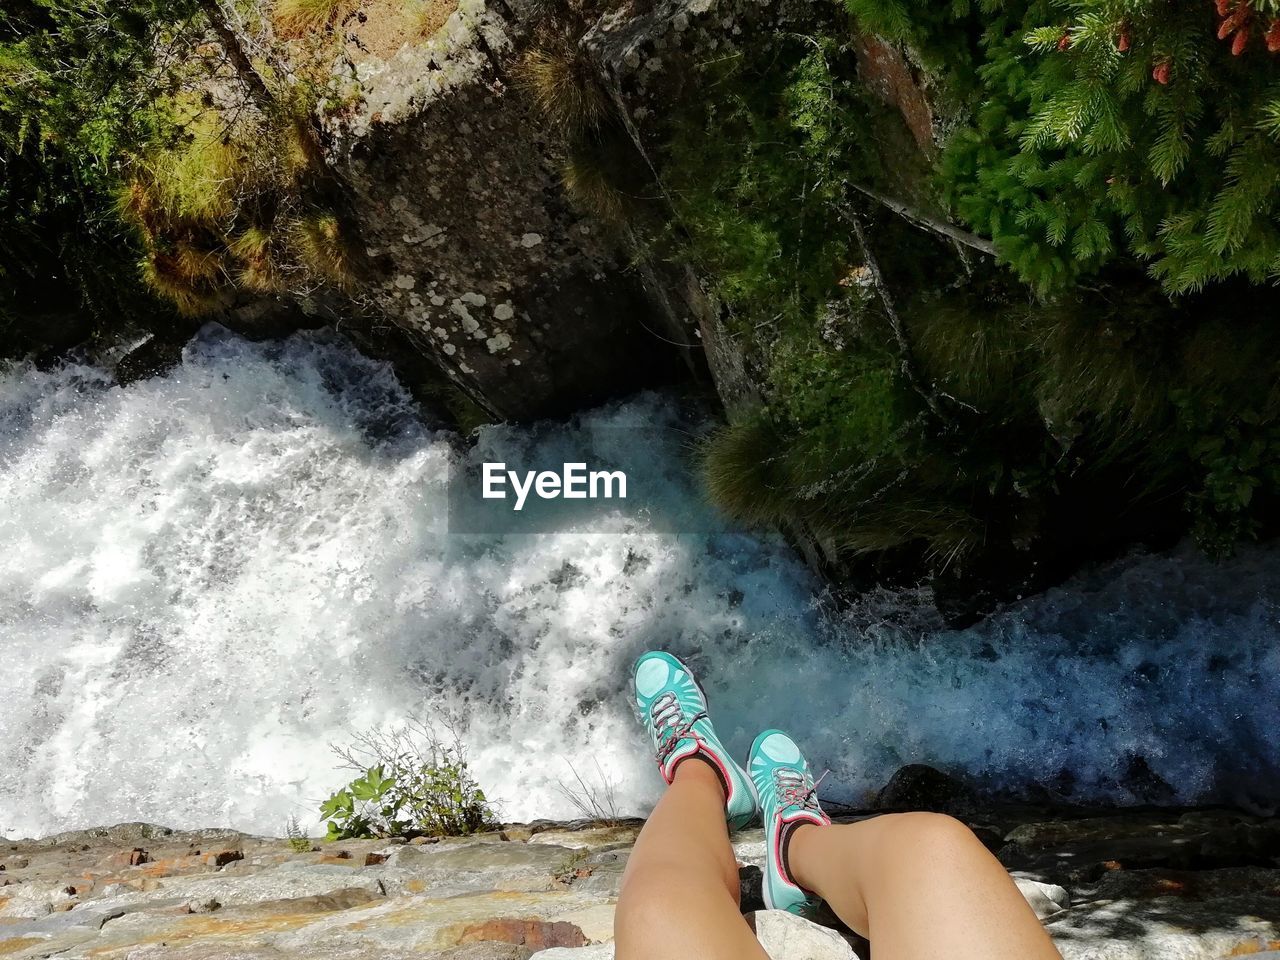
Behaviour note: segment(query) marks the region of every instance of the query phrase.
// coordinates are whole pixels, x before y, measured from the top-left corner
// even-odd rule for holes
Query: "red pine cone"
[[[1232,6],[1232,0],[1216,0],[1216,8],[1217,14],[1221,17],[1225,17]]]
[[[1130,35],[1126,32],[1122,32],[1118,38],[1117,49],[1122,53],[1127,52],[1130,48]]]
[[[1170,78],[1170,71],[1171,67],[1169,62],[1165,61],[1157,65],[1154,69],[1152,75],[1154,80],[1162,85],[1167,85]]]
[[[1249,39],[1250,31],[1250,27],[1246,26],[1236,33],[1232,44],[1231,51],[1233,55],[1238,56],[1242,54],[1246,47]]]
[[[1069,33],[1064,33],[1060,38],[1057,44],[1058,51],[1065,51],[1071,46],[1071,37]]]
[[[1269,52],[1273,53],[1280,52],[1280,18],[1272,21],[1269,29],[1265,37],[1266,46]]]
[[[1221,40],[1233,32],[1249,25],[1253,16],[1253,10],[1243,3],[1239,3],[1230,15],[1224,19],[1220,25],[1218,35]]]

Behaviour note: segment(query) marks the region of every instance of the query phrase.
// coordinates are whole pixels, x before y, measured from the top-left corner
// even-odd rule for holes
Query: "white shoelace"
[[[773,771],[775,789],[780,801],[784,806],[798,806],[806,810],[821,811],[816,795],[817,788],[830,771],[825,771],[815,782],[809,775],[790,768],[778,768]]]

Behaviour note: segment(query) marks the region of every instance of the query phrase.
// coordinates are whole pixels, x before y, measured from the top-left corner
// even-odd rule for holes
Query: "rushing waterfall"
[[[964,631],[943,629],[921,591],[879,592],[836,614],[819,602],[818,586],[782,542],[721,528],[690,475],[683,420],[674,399],[650,394],[588,413],[567,425],[483,428],[473,452],[420,423],[414,404],[389,371],[330,335],[298,335],[277,344],[251,344],[210,327],[170,375],[120,388],[96,368],[13,366],[0,377],[0,835],[38,835],[65,828],[133,819],[278,832],[291,813],[313,824],[316,802],[343,779],[327,744],[433,707],[461,716],[476,775],[510,818],[566,815],[570,757],[586,779],[612,780],[625,811],[643,811],[659,785],[626,692],[629,664],[645,647],[664,646],[692,660],[705,680],[720,732],[740,751],[763,725],[788,728],[831,773],[823,792],[856,803],[904,762],[928,762],[1015,795],[1042,785],[1075,801],[1225,801],[1267,806],[1280,802],[1280,556],[1274,547],[1253,547],[1216,566],[1188,548],[1164,555],[1140,555],[1100,568]],[[622,500],[540,536],[447,534],[445,476],[458,458],[520,460],[540,446],[626,424],[655,426],[653,445],[618,452],[633,475],[663,477],[671,511],[701,516],[700,533],[662,533],[661,517],[633,514]]]

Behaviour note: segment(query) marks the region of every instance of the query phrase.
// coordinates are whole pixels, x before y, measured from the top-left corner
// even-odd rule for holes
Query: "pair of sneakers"
[[[731,830],[744,828],[762,817],[766,842],[766,861],[763,873],[763,897],[767,907],[803,915],[813,911],[819,900],[792,880],[786,859],[786,842],[791,828],[802,823],[829,825],[830,821],[820,807],[810,769],[794,740],[780,730],[766,730],[755,739],[748,756],[747,771],[734,761],[717,736],[708,715],[707,700],[696,677],[681,660],[665,652],[653,651],[643,654],[636,663],[634,677],[636,702],[654,746],[660,771],[668,784],[673,780],[677,766],[684,760],[696,757],[710,764],[720,777],[726,796],[726,816]]]

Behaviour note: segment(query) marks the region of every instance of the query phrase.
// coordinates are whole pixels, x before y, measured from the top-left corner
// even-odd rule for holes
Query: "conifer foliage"
[[[1118,258],[1139,258],[1172,294],[1185,293],[1236,275],[1260,284],[1280,280],[1280,229],[1277,185],[1280,181],[1280,0],[1022,0],[972,9],[962,2],[940,18],[936,6],[903,0],[849,0],[864,27],[882,31],[920,51],[921,60],[942,59],[943,78],[971,111],[972,123],[950,138],[940,163],[945,192],[959,218],[992,237],[1006,262],[1043,293],[1056,290]],[[971,57],[948,51],[940,35],[971,38]],[[913,8],[931,7],[934,11],[918,19]]]

